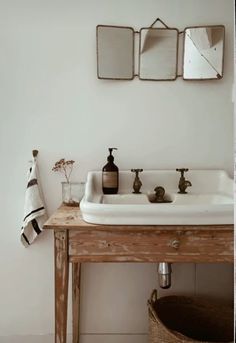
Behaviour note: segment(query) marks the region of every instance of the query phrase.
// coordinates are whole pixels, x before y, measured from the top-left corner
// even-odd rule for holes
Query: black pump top
[[[116,148],[110,148],[108,149],[110,153],[111,154],[107,157],[107,161],[109,162],[113,162],[114,160],[114,156],[112,155],[112,151],[115,150],[119,150]]]

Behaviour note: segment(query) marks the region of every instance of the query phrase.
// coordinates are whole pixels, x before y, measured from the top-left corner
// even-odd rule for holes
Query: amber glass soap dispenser
[[[102,183],[103,193],[106,194],[115,194],[118,192],[119,180],[119,171],[118,167],[114,164],[114,156],[112,155],[112,151],[118,149],[116,148],[109,148],[110,155],[107,158],[108,163],[103,167],[102,172]]]

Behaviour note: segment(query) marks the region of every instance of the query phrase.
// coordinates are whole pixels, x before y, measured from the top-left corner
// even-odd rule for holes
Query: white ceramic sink
[[[119,176],[119,193],[114,195],[104,195],[102,191],[102,173],[93,171],[88,173],[87,181],[85,191],[85,195],[80,204],[80,208],[84,220],[91,223],[101,224],[124,225],[182,225],[225,224],[233,224],[233,181],[224,170],[191,170],[185,174],[186,179],[192,183],[192,187],[187,188],[187,194],[178,194],[178,185],[180,174],[173,170],[152,170],[140,172],[140,178],[143,184],[141,190],[143,194],[132,194],[133,188],[134,174],[129,171],[120,171]],[[149,200],[154,196],[154,187],[161,186],[165,188],[165,199],[171,202],[163,203],[153,203]]]

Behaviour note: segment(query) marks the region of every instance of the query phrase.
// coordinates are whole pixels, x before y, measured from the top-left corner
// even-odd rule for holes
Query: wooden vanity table
[[[177,263],[176,262],[208,263],[212,262],[216,263],[227,262],[233,263],[233,225],[193,225],[189,226],[171,225],[126,226],[116,225],[97,225],[84,222],[78,207],[70,207],[62,206],[48,219],[43,228],[54,230],[55,264],[55,343],[66,343],[68,286],[69,262],[72,262],[72,281],[73,335],[73,343],[79,343],[79,327],[80,277],[81,263],[88,262],[148,262],[152,263],[165,262]]]

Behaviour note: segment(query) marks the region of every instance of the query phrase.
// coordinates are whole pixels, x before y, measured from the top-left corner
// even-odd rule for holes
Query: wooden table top
[[[44,225],[44,229],[63,230],[104,230],[109,231],[132,230],[137,231],[142,230],[156,231],[161,230],[161,231],[165,230],[186,231],[192,230],[196,231],[200,230],[211,231],[233,231],[233,224],[221,225],[111,225],[93,224],[85,222],[82,218],[82,215],[79,207],[73,207],[69,206],[61,205],[49,218]]]

